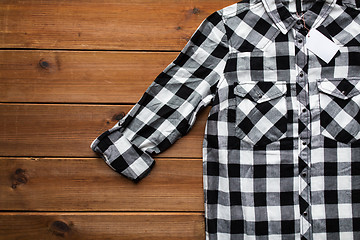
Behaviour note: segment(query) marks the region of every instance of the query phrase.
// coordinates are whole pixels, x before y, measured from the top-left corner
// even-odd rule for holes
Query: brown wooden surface
[[[2,195],[0,199],[0,209],[4,210],[33,211],[147,211],[203,211],[202,168],[202,159],[180,159],[156,158],[156,165],[146,179],[136,184],[121,176],[110,169],[102,159],[96,158],[4,158],[0,159],[0,191]]]
[[[69,104],[0,104],[0,124],[1,128],[0,135],[0,156],[50,156],[55,157],[59,156],[74,157],[95,157],[96,155],[90,148],[90,144],[99,134],[115,125],[117,116],[129,111],[132,106],[116,105],[91,105]],[[202,142],[208,109],[200,114],[193,128],[188,135],[179,140],[170,148],[160,155],[163,157],[178,157],[201,158],[202,154]]]
[[[149,176],[136,185],[109,168],[89,147],[92,140],[104,131],[112,127],[139,99],[150,84],[163,69],[174,60],[200,23],[211,13],[235,2],[230,0],[169,0],[135,1],[123,0],[75,0],[71,1],[55,0],[51,1],[35,0],[2,0],[0,6],[0,240],[26,239],[31,240],[65,239],[104,240],[117,239],[136,240],[189,239],[200,240],[205,238],[202,180],[202,165],[201,152],[205,123],[209,108],[202,112],[190,133],[156,158],[157,163]]]
[[[24,1],[20,0],[2,0],[0,8],[0,48],[29,48],[52,49],[83,49],[144,50],[180,50],[201,22],[205,18],[213,12],[234,2],[230,0],[199,0],[195,1],[181,0],[158,0],[154,1],[134,0],[109,0],[105,1],[93,0],[53,1],[31,0]]]
[[[193,240],[204,239],[204,222],[202,213],[99,213],[20,213],[0,213],[0,240],[19,239],[33,240],[50,239],[75,239],[98,240],[118,240],[141,239],[151,240],[170,239]]]
[[[1,78],[0,85],[0,102],[29,102],[94,103],[136,103],[148,87],[155,78],[169,63],[175,59],[178,53],[158,52],[136,52],[96,51],[24,51],[4,50],[0,52],[0,74]]]

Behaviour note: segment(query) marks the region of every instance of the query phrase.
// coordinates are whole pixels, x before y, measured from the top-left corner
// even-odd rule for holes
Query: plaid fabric
[[[245,0],[213,13],[203,21],[179,55],[154,81],[140,100],[118,124],[95,139],[91,146],[94,151],[98,152],[113,169],[136,182],[146,175],[154,164],[153,155],[162,152],[191,129],[198,113],[205,106],[212,105],[207,122],[203,146],[203,168],[205,203],[206,239],[360,239],[360,50],[360,14],[358,1],[301,1],[305,25],[296,13],[295,1]],[[341,48],[328,65],[306,48],[307,29],[317,28]]]

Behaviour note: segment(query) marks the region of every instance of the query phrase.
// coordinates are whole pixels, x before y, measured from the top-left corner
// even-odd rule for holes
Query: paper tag
[[[306,42],[305,47],[315,54],[317,56],[327,63],[329,63],[339,50],[341,46],[339,46],[316,29],[311,29],[307,35],[306,38]]]

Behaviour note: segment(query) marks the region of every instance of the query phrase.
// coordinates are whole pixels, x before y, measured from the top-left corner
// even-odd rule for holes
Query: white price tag
[[[317,56],[327,63],[329,63],[339,50],[341,46],[339,46],[316,29],[311,29],[307,35],[306,38],[306,42],[305,47]]]

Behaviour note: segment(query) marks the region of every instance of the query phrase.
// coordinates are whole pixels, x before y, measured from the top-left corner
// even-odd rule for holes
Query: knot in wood
[[[194,9],[193,7],[193,14],[199,14],[200,12],[200,10],[199,9],[195,7]]]
[[[50,226],[51,231],[56,235],[64,236],[64,234],[69,232],[71,230],[70,226],[66,223],[62,221],[57,220],[53,222],[52,223]]]
[[[120,114],[116,114],[113,116],[113,120],[119,121],[120,120],[125,116],[125,113],[123,112],[118,113]]]
[[[14,188],[18,187],[16,186],[22,184],[26,184],[28,181],[27,177],[25,173],[25,170],[20,168],[18,168],[12,176],[12,188],[16,189]]]
[[[42,58],[39,62],[40,67],[44,69],[48,69],[50,65],[48,62],[43,59]]]
[[[27,179],[26,176],[23,176],[19,177],[16,179],[18,183],[25,184],[27,183]]]
[[[20,175],[25,174],[25,170],[20,168],[18,168],[15,172],[16,175]]]

